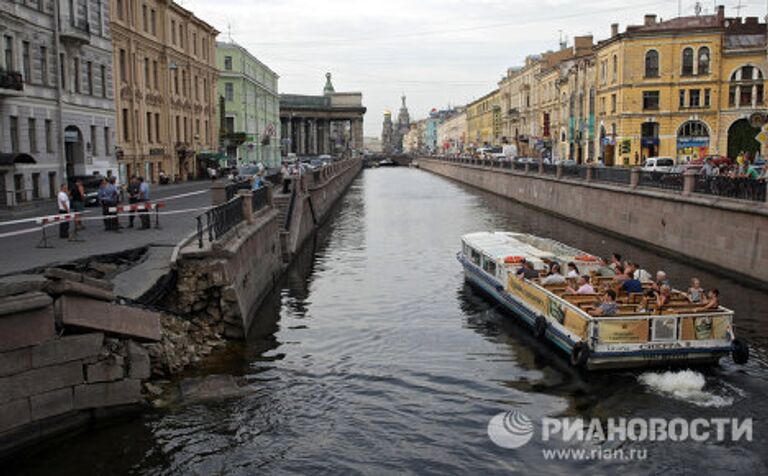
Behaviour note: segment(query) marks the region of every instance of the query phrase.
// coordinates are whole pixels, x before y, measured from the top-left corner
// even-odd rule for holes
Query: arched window
[[[645,60],[645,78],[654,78],[659,77],[659,53],[655,50],[650,50],[646,53]]]
[[[693,75],[694,56],[694,52],[693,48],[688,47],[683,50],[682,55],[682,75],[687,76]]]
[[[764,78],[761,70],[751,65],[744,65],[737,70],[731,75],[729,91],[729,106],[737,108],[752,108],[761,107],[764,102]]]
[[[709,137],[709,131],[707,127],[703,122],[699,121],[687,121],[681,125],[678,131],[678,137],[687,138],[694,138],[698,137],[701,138],[705,137]]]
[[[701,47],[698,52],[698,75],[704,75],[709,74],[710,64],[710,51],[708,47]]]

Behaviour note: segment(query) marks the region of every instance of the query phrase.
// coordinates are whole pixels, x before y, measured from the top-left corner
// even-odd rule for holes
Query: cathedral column
[[[312,119],[311,126],[312,152],[313,155],[319,155],[318,138],[318,125],[317,123],[318,119]]]
[[[351,148],[356,150],[362,151],[363,147],[363,120],[359,118],[351,119],[350,131],[351,135]]]

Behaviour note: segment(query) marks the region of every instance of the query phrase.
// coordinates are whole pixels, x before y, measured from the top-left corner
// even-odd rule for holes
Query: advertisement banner
[[[614,343],[644,343],[648,341],[649,333],[649,328],[648,321],[644,320],[624,320],[620,321],[600,321],[599,326],[599,340],[601,344]]]

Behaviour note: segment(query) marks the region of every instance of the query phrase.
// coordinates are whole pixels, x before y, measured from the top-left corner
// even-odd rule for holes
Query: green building
[[[281,163],[280,140],[279,96],[277,91],[278,75],[242,47],[232,42],[217,42],[216,62],[219,73],[217,87],[219,96],[224,98],[224,109],[221,134],[223,149],[231,163],[235,158],[238,165],[253,164],[261,162],[268,167],[279,167]]]

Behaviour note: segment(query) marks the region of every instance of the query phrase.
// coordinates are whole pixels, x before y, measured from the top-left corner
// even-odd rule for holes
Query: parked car
[[[654,157],[646,159],[640,170],[644,172],[659,172],[668,173],[672,172],[675,165],[675,160],[670,157]]]
[[[71,176],[68,180],[68,186],[71,191],[74,187],[75,183],[78,179],[82,181],[85,192],[85,206],[90,207],[94,207],[99,205],[98,198],[98,192],[101,181],[106,177],[99,175],[86,175],[84,176]]]

